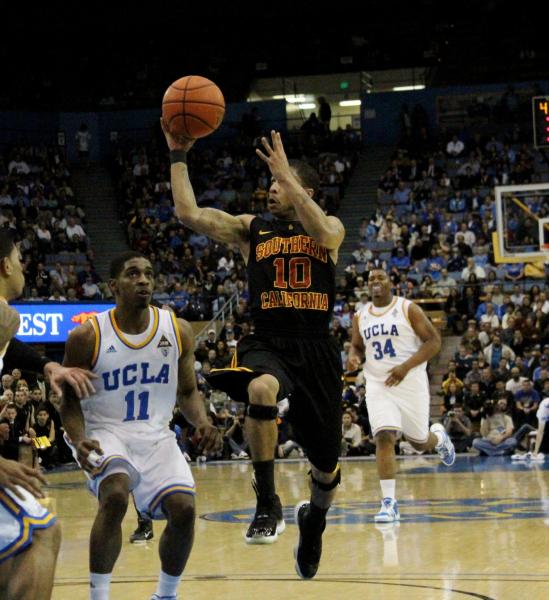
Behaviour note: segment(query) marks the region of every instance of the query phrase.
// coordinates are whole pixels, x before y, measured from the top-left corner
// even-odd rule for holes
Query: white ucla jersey
[[[175,316],[171,311],[163,310],[151,306],[149,324],[146,331],[138,335],[130,335],[122,332],[116,322],[115,309],[100,313],[91,319],[96,338],[91,371],[99,376],[94,382],[96,393],[81,402],[87,431],[97,427],[116,428],[117,432],[131,437],[168,432],[168,426],[176,400],[178,373],[178,361],[181,354],[181,340]]]
[[[367,380],[371,379],[385,382],[388,376],[388,372],[394,367],[400,365],[418,351],[422,342],[415,332],[409,319],[408,312],[411,302],[401,297],[394,296],[390,304],[385,307],[376,307],[370,302],[360,310],[358,324],[365,348],[365,357],[364,372]],[[414,377],[426,379],[426,363],[423,363],[410,371],[406,377],[409,382]]]

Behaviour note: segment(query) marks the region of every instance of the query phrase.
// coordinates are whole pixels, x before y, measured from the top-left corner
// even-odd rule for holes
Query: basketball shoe
[[[282,506],[278,495],[275,494],[272,499],[266,500],[260,498],[256,482],[252,479],[252,485],[257,499],[255,515],[245,535],[245,540],[247,544],[271,544],[275,542],[280,534],[284,533],[285,527],[285,522],[283,517]]]
[[[438,445],[435,448],[441,459],[442,463],[446,466],[451,466],[455,461],[456,455],[454,446],[443,425],[439,423],[431,424],[430,430],[432,433],[439,432],[442,436],[442,442]]]
[[[307,522],[309,513],[310,501],[301,501],[296,506],[294,510],[294,517],[299,529],[299,538],[297,546],[294,548],[295,568],[298,575],[303,579],[311,579],[316,575],[321,557],[322,549],[322,535],[326,526],[325,519],[321,525],[312,525]]]
[[[388,498],[384,498],[381,503],[381,508],[379,512],[374,516],[374,521],[377,523],[391,523],[400,520],[400,514],[398,508],[398,504],[396,499]]]
[[[153,538],[153,533],[152,520],[144,518],[138,517],[138,525],[136,529],[130,536],[130,543],[143,543]]]

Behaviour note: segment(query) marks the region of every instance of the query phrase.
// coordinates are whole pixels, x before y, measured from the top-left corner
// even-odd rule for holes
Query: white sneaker
[[[443,441],[438,445],[435,448],[441,459],[442,463],[446,466],[451,466],[455,461],[456,454],[454,446],[449,437],[443,425],[439,423],[436,423],[430,426],[430,432],[434,433],[438,432],[442,435]]]
[[[516,453],[511,456],[512,461],[523,461],[528,460],[528,453]]]
[[[244,451],[242,451],[238,454],[237,459],[241,459],[244,460],[249,459],[249,455]]]
[[[379,512],[374,516],[374,521],[377,523],[391,523],[400,520],[400,516],[396,499],[384,498],[381,503],[381,508]]]

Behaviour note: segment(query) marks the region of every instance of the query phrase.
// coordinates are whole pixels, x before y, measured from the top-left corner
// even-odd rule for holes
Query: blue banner
[[[22,341],[30,343],[46,343],[57,342],[62,343],[66,341],[70,331],[85,322],[94,315],[114,307],[114,303],[97,303],[37,302],[35,303],[15,303],[11,304],[19,313],[21,318],[20,327],[16,337]]]

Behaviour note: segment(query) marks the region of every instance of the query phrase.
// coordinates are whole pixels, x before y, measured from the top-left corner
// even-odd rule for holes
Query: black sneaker
[[[280,534],[284,533],[285,527],[285,522],[283,518],[282,506],[278,495],[275,494],[271,502],[260,502],[256,482],[252,479],[252,485],[257,497],[256,511],[253,519],[245,535],[245,540],[247,544],[271,544],[275,542]]]
[[[153,533],[152,519],[138,518],[138,525],[135,531],[131,534],[129,539],[130,543],[143,543],[152,539],[154,534]]]
[[[297,574],[303,579],[311,579],[316,575],[321,557],[322,549],[322,535],[326,525],[325,520],[321,527],[312,527],[307,524],[307,518],[309,510],[309,501],[302,501],[296,505],[294,511],[295,521],[299,528],[299,538],[298,545],[294,548],[295,566]]]

